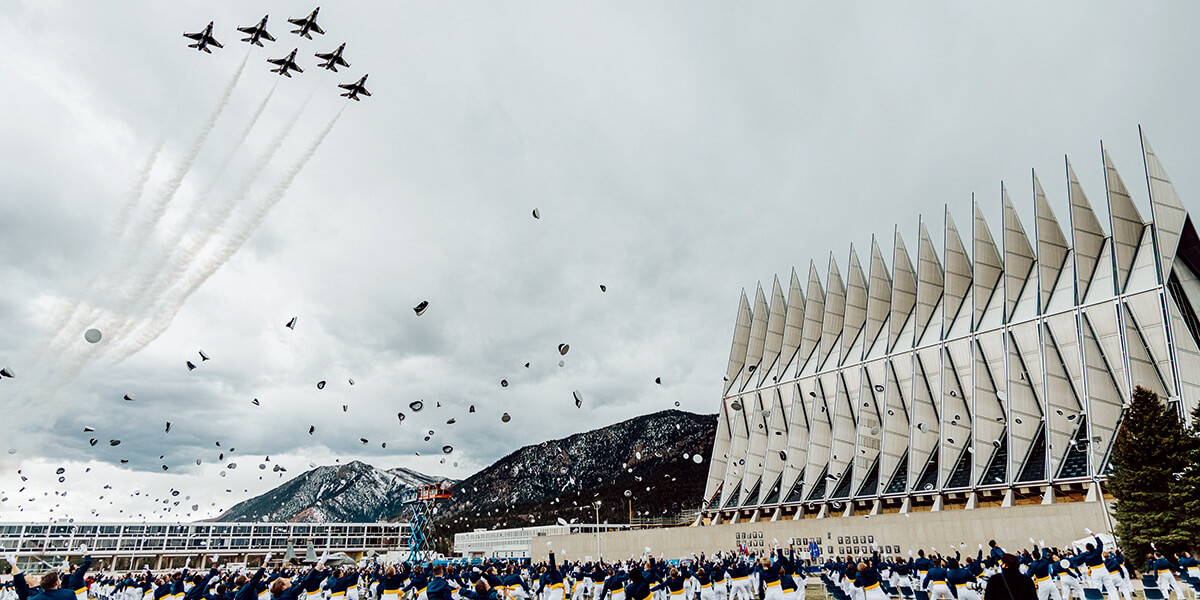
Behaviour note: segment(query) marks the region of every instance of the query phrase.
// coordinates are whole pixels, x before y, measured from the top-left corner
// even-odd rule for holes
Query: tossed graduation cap
[[[602,292],[606,292],[607,287],[603,284],[600,284],[600,289]]]
[[[525,368],[530,368],[530,362],[526,362],[524,365]]]
[[[582,396],[578,390],[572,392],[573,397],[577,408],[581,407],[582,403]]]
[[[994,440],[993,439],[992,444],[995,448],[1000,448],[1001,446],[1001,442],[998,440]]]
[[[697,464],[702,464],[703,460],[702,456],[698,454],[694,454],[692,457],[693,461]]]
[[[675,401],[674,403],[675,407],[679,407],[680,406],[680,402],[679,401]]]
[[[351,386],[355,385],[355,383],[353,379],[349,379],[348,381]]]
[[[94,428],[89,426],[85,426],[83,429],[84,432],[94,432],[95,430]]]
[[[475,413],[475,407],[474,405],[470,405],[468,413]]]
[[[424,405],[422,400],[418,400],[410,403],[409,408],[414,412],[418,412],[423,409]]]
[[[366,444],[368,443],[368,440],[365,438],[360,438],[360,442],[365,445]]]
[[[135,396],[132,394],[125,394],[123,398],[126,402],[127,401],[131,402],[136,400]]]
[[[60,467],[56,469],[56,474],[60,475],[66,472],[64,467]]]
[[[201,362],[210,360],[210,358],[207,354],[202,351],[204,350],[198,350],[199,354],[202,360],[203,361]]]
[[[661,385],[661,377],[656,377],[654,381],[657,384]]]
[[[874,388],[876,392],[884,392],[885,390],[884,386],[879,384],[875,384]]]
[[[97,442],[98,444],[98,439],[94,438],[91,438],[89,441],[90,446],[96,446]]]
[[[290,329],[294,330],[295,327],[297,322],[297,317],[292,317],[287,323],[285,326]]]
[[[257,406],[260,406],[260,401],[256,398],[252,400],[252,403]]]
[[[308,432],[311,436],[315,431],[315,426],[311,424]]]
[[[569,349],[569,345],[565,343],[560,343],[558,346],[558,350],[560,355],[564,355],[568,353]]]
[[[456,423],[456,419],[452,418],[446,421],[446,423],[449,425],[454,424]]]
[[[190,361],[186,361],[186,364],[189,371],[195,370],[196,366]]]
[[[121,441],[117,439],[112,439],[114,440],[109,440],[109,444],[114,447],[120,445]]]
[[[406,416],[404,413],[398,411],[397,416],[399,421],[401,421],[405,420]]]
[[[786,451],[781,450],[779,453],[780,459],[785,461],[787,460],[787,456]]]
[[[730,405],[730,408],[735,411],[739,411],[742,409],[742,405],[738,400],[734,400]]]
[[[10,368],[4,367],[6,368],[0,368],[0,377],[9,378],[15,378],[14,372]]]
[[[917,427],[918,431],[924,434],[924,433],[928,433],[929,429],[928,425],[926,423],[922,422],[923,423],[918,423]]]
[[[167,421],[166,424],[165,429],[165,433],[169,433],[170,430],[172,425],[171,422]]]
[[[511,416],[507,413],[503,413],[502,418],[501,416],[501,421],[505,423],[509,422],[511,420]]]
[[[816,397],[816,392],[814,391],[809,391],[809,395],[812,397]]]
[[[870,434],[873,435],[878,435],[881,429],[877,426],[870,428]]]
[[[560,368],[565,366],[565,361],[561,360],[559,362],[558,360],[558,365]]]
[[[532,216],[536,219],[540,219],[540,212],[538,208],[534,208],[532,212]]]
[[[428,306],[428,301],[421,301],[413,310],[417,316],[421,316],[426,310]]]
[[[508,383],[506,379],[502,379],[500,383],[501,387],[508,387]]]
[[[85,331],[84,336],[85,341],[93,344],[97,343],[102,339],[102,333],[99,329],[92,328]]]
[[[449,445],[444,445],[446,446],[443,446],[442,450],[444,454],[448,454],[452,452],[453,451],[453,447]]]
[[[326,384],[326,380],[320,380],[316,385],[317,389],[322,390],[323,390]]]
[[[952,397],[957,397],[957,393],[955,390],[951,390],[948,394]]]

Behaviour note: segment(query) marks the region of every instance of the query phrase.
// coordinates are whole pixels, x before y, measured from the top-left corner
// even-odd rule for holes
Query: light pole
[[[598,562],[601,558],[600,541],[600,530],[599,511],[601,506],[601,502],[602,501],[598,500],[594,503],[594,507],[596,512],[596,536],[597,558]]]

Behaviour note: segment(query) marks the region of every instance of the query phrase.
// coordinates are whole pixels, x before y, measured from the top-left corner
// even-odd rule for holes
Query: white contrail
[[[243,129],[232,150],[225,154],[224,158],[215,171],[209,182],[197,195],[190,209],[183,220],[183,228],[185,232],[193,229],[197,215],[206,203],[208,198],[237,153],[247,141],[252,130],[258,121],[272,97],[279,83],[277,78],[268,93],[258,106],[252,115],[250,120]],[[174,257],[177,253],[177,248],[170,256]]]
[[[174,197],[231,97],[249,58],[248,50],[241,63],[224,90],[220,100],[191,146],[188,153],[167,182],[166,187],[150,204],[148,216],[137,224],[142,227],[133,227],[129,242],[120,246],[124,257],[102,283],[102,287],[94,294],[102,299],[110,299],[118,288],[124,288],[121,308],[126,309],[139,293],[138,285],[129,285],[127,271],[141,257],[146,246],[151,240],[151,233],[165,214],[170,201]],[[84,326],[96,317],[99,311],[93,308],[81,316],[79,310],[80,304],[76,303],[65,322],[54,335],[54,340]],[[122,232],[129,232],[130,227],[122,227]],[[161,148],[155,148],[155,158]]]
[[[130,224],[130,218],[143,195],[151,174],[166,141],[166,136],[162,135],[159,139],[139,172],[119,215],[116,225],[116,237],[122,237],[127,231]]]
[[[161,135],[144,164],[137,174],[124,205],[113,228],[115,232],[114,238],[120,240],[128,230],[130,217],[143,195],[152,171],[165,144],[166,137]],[[59,343],[62,336],[69,334],[66,327],[71,320],[76,318],[82,307],[82,301],[77,299],[73,302],[64,302],[58,312],[52,319],[47,338],[37,351],[36,357],[39,361],[49,349]],[[90,290],[98,279],[100,271],[96,271],[82,289]]]
[[[205,231],[198,232],[171,253],[172,257],[179,256],[168,273],[160,273],[152,283],[144,282],[138,288],[144,290],[139,300],[115,326],[114,333],[123,334],[142,313],[161,301],[164,295],[185,276],[197,258],[213,245],[214,241],[225,228],[237,207],[243,203],[253,185],[261,176],[276,153],[295,129],[305,109],[315,94],[315,87],[290,119],[271,141],[243,177],[235,191],[223,197],[215,210]]]
[[[233,91],[248,61],[249,50],[224,90],[216,107],[211,114],[175,171],[168,180],[165,188],[151,205],[150,218],[146,220],[144,224],[148,225],[148,229],[154,229],[165,215],[168,205],[175,195],[189,172],[222,113],[232,96]]]
[[[278,80],[257,108],[240,135],[234,148],[228,152],[207,186],[195,199],[183,222],[178,236],[179,242],[167,251],[157,253],[157,257],[144,268],[133,289],[144,290],[134,301],[126,319],[117,325],[122,330],[131,320],[149,305],[153,305],[161,294],[180,278],[204,243],[214,235],[228,217],[214,221],[211,216],[197,228],[195,222],[200,208],[207,204],[209,195],[246,140],[265,109],[277,86]],[[270,147],[264,157],[269,158],[299,117],[299,111],[289,125]],[[227,197],[220,206],[232,205],[226,210],[222,208],[215,212],[231,212],[237,200]],[[248,177],[253,178],[265,167],[265,160],[262,165],[255,168]],[[162,270],[166,264],[174,264],[170,274],[163,274]],[[247,189],[252,181],[245,183]]]
[[[114,362],[120,362],[139,351],[159,337],[170,325],[189,297],[239,250],[257,229],[268,213],[285,195],[296,178],[329,134],[345,109],[345,105],[329,122],[298,161],[294,163],[272,190],[255,206],[254,211],[230,238],[202,265],[201,269],[190,278],[185,289],[162,307],[147,328],[137,330],[131,345],[123,349]]]

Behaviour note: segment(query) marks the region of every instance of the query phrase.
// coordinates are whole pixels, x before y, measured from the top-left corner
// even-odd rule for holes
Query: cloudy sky
[[[1003,181],[1032,231],[1031,168],[1065,223],[1064,155],[1068,155],[1103,219],[1102,140],[1148,218],[1137,126],[1143,125],[1187,204],[1200,193],[1199,140],[1200,6],[1194,3],[1005,3],[1005,10],[956,4],[658,2],[486,3],[342,1],[321,10],[322,37],[299,39],[283,23],[313,7],[280,0],[93,3],[17,0],[0,7],[4,125],[0,130],[0,363],[18,376],[0,381],[0,520],[206,517],[315,464],[354,460],[461,477],[524,445],[671,407],[715,413],[739,294],[835,256],[844,269],[852,243],[863,258],[875,233],[886,248],[896,225],[912,247],[921,213],[939,227],[946,204],[963,224],[974,192],[997,234]],[[233,30],[267,14],[276,42],[250,49]],[[181,35],[211,21],[224,49],[198,54]],[[314,55],[345,43],[350,68],[334,74],[317,68]],[[294,49],[304,73],[280,79],[265,61]],[[348,103],[335,86],[368,74],[372,98]],[[98,345],[83,340],[89,327],[104,332]]]

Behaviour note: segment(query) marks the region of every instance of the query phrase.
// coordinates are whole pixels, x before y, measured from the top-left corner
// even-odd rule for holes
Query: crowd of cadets
[[[551,547],[547,562],[527,566],[514,561],[494,560],[475,567],[434,564],[414,568],[406,564],[326,567],[327,554],[311,567],[262,567],[254,571],[218,567],[215,555],[208,570],[153,574],[149,569],[125,574],[103,573],[89,577],[90,556],[82,564],[45,574],[36,582],[20,574],[14,556],[3,557],[13,566],[14,578],[0,589],[0,600],[236,600],[585,600],[687,600],[804,600],[808,577],[815,574],[837,600],[884,600],[928,594],[929,600],[1048,600],[1084,599],[1084,586],[1103,590],[1110,600],[1131,600],[1133,570],[1118,548],[1107,548],[1097,536],[1081,550],[1049,548],[1030,539],[1033,548],[1009,553],[992,542],[973,557],[921,551],[907,556],[834,557],[818,565],[790,546],[756,554],[730,552],[673,561],[654,558],[648,547],[641,558],[612,562],[558,562]],[[1200,565],[1186,552],[1169,558],[1153,552],[1144,567],[1169,599],[1171,592],[1186,600],[1177,576],[1200,587]]]

